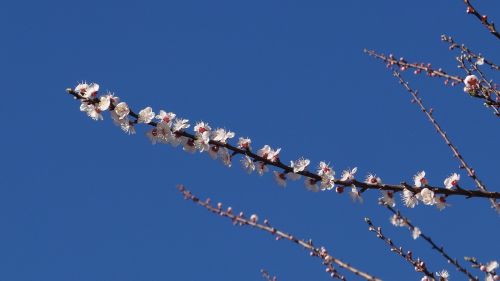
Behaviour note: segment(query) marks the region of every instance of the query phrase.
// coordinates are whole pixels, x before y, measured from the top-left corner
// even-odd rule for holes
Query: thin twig
[[[414,267],[415,271],[424,273],[424,275],[429,277],[434,278],[434,274],[428,270],[426,264],[420,258],[414,259],[411,251],[405,252],[402,247],[398,247],[393,241],[382,233],[381,227],[375,227],[369,218],[365,218],[365,222],[369,225],[369,231],[376,233],[377,237],[385,242],[389,245],[391,251],[395,253],[403,258]],[[430,279],[433,280],[435,279]]]
[[[463,44],[459,44],[454,41],[452,37],[445,34],[441,35],[441,41],[449,43],[449,49],[452,50],[459,47],[460,51],[469,55],[473,58],[477,60],[481,59],[483,60],[485,64],[489,65],[492,69],[499,71],[500,71],[500,66],[487,59],[483,56],[474,52]]]
[[[478,281],[478,277],[472,275],[469,271],[459,264],[458,260],[453,258],[446,253],[443,246],[439,246],[433,241],[431,237],[421,232],[419,236],[421,237],[432,246],[432,249],[437,251],[451,264],[455,266],[458,270],[464,274],[471,280]],[[386,208],[400,219],[404,221],[404,225],[408,226],[409,230],[413,232],[416,227],[411,223],[409,219],[401,214],[401,212],[386,204],[382,204]]]
[[[493,35],[498,39],[500,39],[500,33],[497,31],[493,22],[488,20],[488,19],[487,15],[483,15],[474,8],[470,2],[470,0],[464,0],[464,2],[467,7],[466,12],[473,15],[479,20],[480,20],[481,24],[487,28],[489,32]]]
[[[277,277],[276,276],[272,276],[271,278],[271,276],[267,270],[263,269],[261,269],[261,273],[264,280],[267,281],[278,281]]]
[[[218,202],[217,206],[213,206],[210,204],[211,200],[207,198],[204,202],[194,195],[182,185],[176,186],[183,195],[185,199],[190,200],[199,205],[214,213],[232,220],[233,224],[243,226],[250,226],[257,229],[265,231],[275,236],[277,240],[283,239],[288,240],[296,244],[301,246],[310,252],[311,256],[319,257],[327,268],[326,271],[334,278],[345,280],[345,277],[339,274],[333,265],[335,264],[351,272],[356,275],[368,280],[379,281],[380,279],[358,269],[339,259],[334,257],[323,247],[315,247],[311,239],[307,241],[299,239],[292,235],[277,229],[271,225],[267,219],[262,224],[258,222],[258,218],[256,215],[252,215],[249,219],[245,218],[243,212],[242,212],[235,216],[231,207],[226,210],[222,210],[222,204]]]

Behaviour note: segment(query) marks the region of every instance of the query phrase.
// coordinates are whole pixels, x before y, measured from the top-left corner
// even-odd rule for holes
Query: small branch
[[[232,155],[245,155],[249,157],[255,162],[262,162],[264,165],[271,166],[281,169],[287,173],[293,174],[294,170],[292,167],[285,164],[279,159],[272,161],[253,152],[249,149],[243,149],[227,143],[210,140],[209,144],[225,148],[232,152]],[[383,190],[397,192],[401,192],[407,189],[416,194],[420,192],[423,188],[414,187],[407,184],[371,184],[353,179],[354,180],[343,181],[335,178],[334,183],[341,186],[354,186],[366,190]],[[448,189],[443,187],[431,186],[425,186],[436,194],[441,194],[447,196],[461,196],[469,198],[489,198],[500,199],[500,192],[493,192],[477,190],[463,189]],[[74,97],[84,103],[93,104],[97,104],[100,100],[97,98],[87,98],[83,97],[73,90],[68,88],[67,92]],[[295,173],[311,179],[313,182],[321,182],[322,178],[320,175],[306,170]],[[184,131],[180,131],[175,133],[195,141],[197,136]],[[138,115],[131,108],[129,115],[137,119]],[[146,124],[153,127],[155,127],[159,124],[153,121]],[[113,110],[115,106],[112,102],[109,110]],[[132,123],[138,123],[136,121]]]
[[[429,277],[434,278],[434,274],[428,270],[426,264],[420,258],[414,259],[411,251],[405,252],[402,247],[395,245],[393,241],[382,233],[381,227],[375,227],[369,218],[365,218],[365,222],[369,225],[369,231],[376,233],[376,236],[387,244],[390,248],[391,252],[393,252],[400,256],[404,259],[414,267],[415,271],[424,273],[424,275]]]
[[[441,37],[441,41],[449,43],[449,49],[452,50],[456,48],[458,48],[464,53],[468,55],[477,60],[483,59],[481,60],[483,60],[485,64],[489,65],[492,69],[499,71],[500,71],[500,66],[488,60],[480,54],[478,54],[474,52],[468,48],[463,44],[459,44],[455,42],[451,36],[446,35],[442,35]]]
[[[480,21],[482,25],[488,29],[488,31],[498,39],[500,39],[500,33],[497,31],[493,22],[488,20],[488,19],[487,15],[483,15],[474,8],[470,2],[470,0],[464,0],[464,2],[467,7],[466,12],[473,15]]]
[[[430,236],[423,234],[425,233],[420,233],[419,237],[422,237],[425,241],[431,245],[433,250],[435,250],[441,254],[447,261],[449,263],[453,265],[461,272],[467,276],[470,280],[479,281],[478,277],[474,276],[468,271],[458,263],[458,260],[451,257],[445,252],[443,246],[439,247],[432,239]],[[409,219],[401,214],[401,212],[388,205],[384,204],[383,206],[387,208],[391,212],[404,222],[404,225],[408,226],[408,227],[412,233],[416,227],[411,223]]]
[[[403,79],[401,75],[398,71],[393,71],[393,75],[398,79],[400,84],[408,91],[413,98],[413,101],[417,103],[422,111],[427,117],[444,141],[448,146],[452,152],[454,156],[460,164],[460,168],[466,169],[468,175],[475,183],[479,190],[483,191],[487,191],[486,187],[478,177],[475,171],[465,160],[462,155],[458,150],[456,146],[451,142],[451,140],[441,127],[433,116],[432,111],[427,109],[424,105],[421,98],[419,97],[417,92],[410,88],[408,82]],[[490,199],[491,203],[496,207],[496,203],[494,199]]]
[[[186,200],[190,200],[203,207],[211,212],[230,219],[234,225],[249,226],[269,233],[276,237],[276,240],[285,239],[303,247],[306,250],[310,251],[310,255],[320,258],[326,267],[326,270],[332,278],[336,278],[342,280],[346,280],[344,276],[340,275],[334,267],[334,264],[351,272],[367,280],[378,281],[381,280],[354,267],[343,261],[330,255],[328,251],[323,247],[318,247],[314,246],[312,240],[306,241],[299,239],[292,235],[277,229],[271,225],[267,219],[261,225],[258,221],[258,217],[256,215],[252,215],[249,219],[245,218],[242,212],[237,215],[234,214],[232,208],[230,207],[226,210],[222,210],[222,204],[218,202],[217,206],[212,206],[210,203],[210,199],[203,201],[196,197],[182,185],[178,185],[177,187]]]

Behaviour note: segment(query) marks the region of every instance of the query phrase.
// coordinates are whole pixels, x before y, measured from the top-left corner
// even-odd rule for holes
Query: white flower
[[[304,171],[310,163],[310,160],[308,159],[301,158],[295,161],[290,161],[291,165],[292,169],[293,167],[293,172],[296,173]]]
[[[130,110],[128,106],[125,102],[120,102],[115,106],[114,111],[119,119],[124,119],[130,112]]]
[[[101,111],[103,111],[108,110],[110,105],[111,105],[111,101],[112,95],[108,94],[109,95],[104,95],[99,98],[99,102],[97,108]]]
[[[314,178],[306,178],[305,180],[305,184],[306,188],[310,191],[316,192],[318,191],[318,187],[317,182]]]
[[[415,241],[419,236],[420,238],[421,232],[421,231],[418,227],[414,227],[412,233],[412,237]]]
[[[321,190],[330,190],[334,188],[335,184],[335,180],[333,174],[323,174],[321,177],[321,181],[320,186]]]
[[[335,174],[335,173],[327,163],[323,161],[320,161],[317,171],[317,173],[319,176],[328,175]]]
[[[178,145],[183,144],[188,140],[188,138],[177,132],[171,135],[174,137],[170,139],[169,143],[174,147],[180,146]]]
[[[136,133],[135,128],[132,122],[127,118],[123,119],[121,119],[120,128],[126,133],[130,135],[131,135]]]
[[[210,150],[209,141],[210,139],[207,137],[202,136],[198,136],[194,141],[195,148],[201,152],[208,151]]]
[[[365,182],[366,183],[372,185],[380,185],[382,182],[380,178],[373,174],[370,174],[366,177]]]
[[[286,175],[284,173],[276,172],[278,171],[273,171],[275,179],[279,186],[286,187]]]
[[[225,129],[219,128],[212,133],[212,138],[215,142],[216,141],[223,143],[227,143],[227,139],[233,138],[235,135],[235,133],[231,131],[226,131]]]
[[[354,169],[348,169],[343,171],[341,177],[340,181],[350,181],[354,180],[354,176],[357,171],[357,167],[352,168]]]
[[[467,92],[475,91],[475,90],[479,89],[479,81],[476,75],[468,75],[464,80],[465,88],[464,86],[464,91]]]
[[[457,186],[458,182],[460,179],[460,175],[456,173],[454,173],[452,174],[444,180],[444,184],[447,189],[451,189],[455,186]]]
[[[211,145],[209,149],[208,148],[208,152],[211,158],[215,160],[216,159],[217,159],[220,148],[218,145]]]
[[[450,205],[446,203],[446,200],[444,196],[441,196],[436,199],[438,200],[435,200],[435,205],[440,211],[449,206]]]
[[[163,122],[169,124],[176,116],[176,114],[172,112],[167,112],[163,110],[160,110],[159,114],[154,117],[159,120],[161,121],[159,122]]]
[[[80,95],[85,98],[95,97],[96,96],[99,89],[99,85],[96,83],[92,83],[89,85],[86,83],[80,83],[75,87],[74,91]]]
[[[194,130],[196,134],[200,134],[200,135],[211,131],[211,128],[208,123],[202,121],[200,122],[199,122],[195,125]]]
[[[397,227],[401,227],[406,226],[406,224],[405,220],[401,218],[401,217],[396,214],[394,214],[394,215],[390,217],[390,220],[391,224]]]
[[[379,198],[380,201],[385,205],[387,205],[393,207],[395,206],[394,193],[391,191],[381,190],[383,197]]]
[[[484,65],[484,61],[485,62],[483,57],[478,57],[476,63],[478,65]]]
[[[154,119],[155,115],[155,113],[153,112],[151,107],[147,107],[139,111],[137,123],[144,123],[148,124],[149,123]]]
[[[257,154],[263,158],[264,158],[272,162],[275,162],[279,160],[279,154],[281,150],[281,148],[279,148],[276,150],[270,149],[272,148],[268,145],[265,145],[264,147],[259,150]]]
[[[419,188],[428,184],[428,180],[425,177],[426,174],[425,171],[422,171],[413,176],[414,181],[414,185]]]
[[[189,120],[185,119],[175,119],[172,126],[172,130],[173,132],[177,132],[182,131],[190,127]]]
[[[163,122],[159,122],[156,126],[159,141],[160,141],[164,143],[168,143],[171,139],[172,140],[174,136],[173,135],[168,124]]]
[[[251,149],[250,145],[251,143],[251,139],[249,138],[244,138],[240,137],[237,145],[239,149],[249,150]]]
[[[406,207],[410,208],[414,208],[418,203],[418,201],[416,197],[410,190],[406,189],[403,190],[402,199]]]
[[[427,188],[425,188],[421,190],[419,194],[416,195],[416,198],[420,200],[426,205],[432,205],[435,203],[434,192],[431,190]]]
[[[87,115],[91,118],[96,121],[99,120],[103,120],[103,117],[100,110],[94,105],[92,104],[83,103],[80,105],[80,109],[82,112],[86,112]]]
[[[158,136],[158,132],[157,128],[152,128],[154,129],[149,130],[146,134],[148,138],[149,138],[152,143],[152,144],[156,144],[160,140]]]
[[[261,176],[265,173],[268,172],[268,168],[266,164],[264,162],[258,161],[260,162],[257,162],[256,168],[259,175]]]
[[[486,269],[483,271],[490,273],[494,271],[499,267],[499,263],[495,260],[493,260],[486,264],[484,269]]]
[[[362,199],[361,194],[358,189],[354,186],[352,186],[351,191],[350,190],[349,195],[353,201],[353,202],[360,201],[358,202],[363,203],[363,197]]]
[[[247,155],[245,155],[241,160],[241,162],[244,168],[249,174],[253,172],[256,168],[252,158],[251,158]]]
[[[192,153],[196,152],[197,148],[193,139],[189,138],[185,138],[185,141],[183,145],[183,150],[187,152]]]
[[[436,276],[439,277],[439,281],[447,281],[449,280],[449,276],[450,276],[448,272],[445,270],[443,270],[439,272],[436,272]]]
[[[230,167],[232,166],[232,159],[231,155],[228,150],[224,147],[222,148],[220,148],[219,151],[220,158],[222,162],[225,166]]]
[[[421,279],[421,281],[434,281],[434,278],[427,276],[423,276]]]

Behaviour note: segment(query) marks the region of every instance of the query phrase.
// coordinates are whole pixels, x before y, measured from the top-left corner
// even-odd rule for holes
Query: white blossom
[[[432,205],[435,203],[434,192],[431,190],[427,188],[425,188],[421,190],[419,194],[416,195],[416,198],[423,202],[426,205]]]
[[[310,163],[310,160],[308,159],[301,158],[295,161],[290,161],[291,165],[292,169],[293,167],[293,172],[296,173],[304,171]]]
[[[273,171],[275,180],[278,184],[279,185],[283,187],[286,187],[286,179],[287,179],[285,174],[284,173],[276,172],[278,171]]]
[[[245,155],[241,160],[241,162],[244,168],[249,174],[253,172],[256,168],[252,158],[247,155]]]
[[[168,124],[172,122],[176,116],[176,114],[172,112],[167,112],[163,110],[160,110],[159,114],[154,117],[159,120],[161,120],[160,121]]]
[[[414,183],[415,187],[421,188],[420,187],[428,185],[428,181],[425,177],[426,174],[425,171],[420,171],[422,172],[418,172],[415,176],[414,174],[413,180],[414,178]]]
[[[151,107],[147,107],[139,111],[137,123],[143,123],[147,124],[151,122],[154,118],[155,117],[155,113],[153,112]]]
[[[183,146],[183,150],[187,152],[192,153],[196,152],[197,148],[193,139],[189,138],[184,138],[185,142],[184,140]]]
[[[352,168],[354,169],[348,169],[343,171],[340,180],[343,181],[348,182],[354,180],[355,177],[354,176],[357,171],[357,167]]]
[[[456,173],[454,173],[452,174],[444,180],[444,184],[447,189],[451,189],[455,186],[457,186],[458,182],[460,179],[460,175]]]
[[[404,219],[403,219],[399,216],[397,214],[393,214],[390,218],[390,220],[391,224],[397,227],[402,227],[407,225]]]
[[[310,191],[316,192],[319,191],[318,188],[317,181],[315,179],[311,178],[306,178],[305,180],[305,184],[306,188]]]
[[[224,147],[222,148],[220,148],[219,151],[220,158],[222,162],[225,166],[230,167],[232,166],[232,159],[231,155],[228,150]]]
[[[394,193],[391,191],[382,190],[381,192],[383,196],[384,197],[379,198],[380,201],[385,205],[393,207],[396,205],[395,202],[394,197]]]
[[[80,83],[75,87],[74,91],[80,95],[85,98],[95,97],[96,96],[99,89],[99,84],[95,83],[91,83],[90,85],[86,83]]]
[[[261,176],[265,173],[268,172],[268,168],[266,164],[264,162],[258,161],[256,164],[256,169],[259,175]]]
[[[231,131],[226,131],[225,129],[219,128],[212,132],[212,138],[215,142],[216,141],[223,143],[227,143],[227,139],[233,138],[235,135],[235,133]]]
[[[485,61],[483,57],[478,57],[476,63],[478,65],[484,65],[484,64]]]
[[[434,278],[427,276],[423,276],[421,279],[421,281],[434,281]]]
[[[114,111],[119,119],[123,119],[129,115],[130,111],[130,110],[128,106],[125,102],[120,102],[115,106]]]
[[[126,119],[122,119],[123,121],[120,125],[121,129],[126,133],[130,135],[135,134],[136,134],[136,131],[134,126],[133,123],[130,122],[130,119],[129,121],[127,117]]]
[[[92,104],[82,103],[80,106],[80,111],[84,112],[91,118],[96,121],[99,120],[103,120],[103,117],[100,110],[94,105]]]
[[[418,227],[414,227],[412,231],[412,237],[415,241],[419,236],[420,238],[421,232],[421,231]]]
[[[321,181],[320,186],[321,190],[330,190],[334,188],[335,186],[335,181],[333,173],[331,174],[323,174],[321,177]]]
[[[175,119],[172,126],[172,131],[175,132],[179,132],[184,130],[190,127],[189,120],[185,119]]]
[[[495,260],[488,262],[485,266],[484,271],[490,273],[494,271],[499,267],[499,263]]]
[[[217,145],[211,145],[209,149],[208,148],[208,152],[211,158],[215,160],[216,159],[217,159],[219,153],[220,147]]]
[[[97,108],[101,111],[103,111],[108,110],[111,104],[111,101],[113,97],[111,94],[106,94],[108,95],[104,95],[99,98],[99,102]]]
[[[402,195],[402,199],[406,207],[410,208],[414,208],[418,203],[418,201],[415,195],[410,190],[406,189],[404,189]]]
[[[240,137],[238,142],[237,144],[238,148],[246,150],[250,150],[251,149],[250,144],[251,146],[251,140],[250,138],[246,138]]]
[[[435,205],[439,210],[443,210],[445,208],[449,206],[449,203],[448,205],[444,196],[442,196],[438,197],[435,201]]]
[[[363,203],[363,197],[362,199],[361,194],[358,189],[354,186],[352,186],[351,191],[350,190],[349,195],[353,201],[353,202],[360,201],[358,202]]]
[[[330,165],[323,161],[320,161],[319,165],[318,166],[317,173],[319,176],[335,174],[335,172],[331,169]]]
[[[436,276],[439,277],[439,281],[447,281],[449,280],[449,276],[450,276],[448,272],[449,271],[443,270],[439,272],[436,272]]]
[[[378,185],[382,184],[382,182],[381,178],[376,176],[377,175],[372,174],[368,174],[368,175],[365,180],[365,183],[372,185]]]
[[[465,88],[464,86],[464,91],[467,92],[473,92],[479,89],[479,81],[476,75],[468,75],[464,80]]]
[[[279,160],[279,154],[281,150],[281,148],[279,148],[275,150],[271,149],[272,148],[268,145],[265,145],[264,147],[259,150],[257,154],[263,158],[264,158],[272,162],[275,162]]]
[[[210,140],[211,128],[207,123],[201,121],[196,124],[194,128],[195,133],[197,138],[197,146],[200,151],[202,151],[207,150],[208,146]]]

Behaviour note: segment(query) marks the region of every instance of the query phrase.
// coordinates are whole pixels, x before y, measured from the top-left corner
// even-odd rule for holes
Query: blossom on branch
[[[455,186],[457,186],[458,182],[460,179],[460,175],[456,173],[454,173],[452,174],[444,180],[444,182],[445,188],[450,189],[451,189]]]

